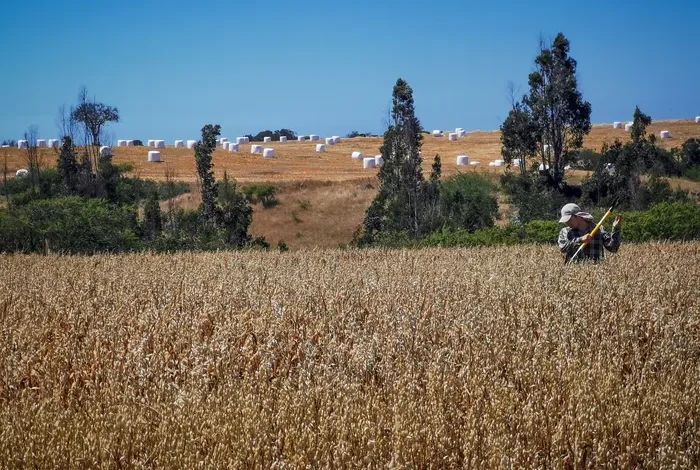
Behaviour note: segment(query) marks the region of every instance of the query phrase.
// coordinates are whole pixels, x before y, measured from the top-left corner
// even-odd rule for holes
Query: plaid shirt
[[[605,249],[614,253],[619,249],[621,238],[619,229],[614,229],[612,233],[607,233],[602,226],[596,235],[581,252],[577,257],[575,261],[581,261],[585,260],[597,262],[604,259],[604,253]],[[562,228],[559,234],[558,241],[558,246],[567,263],[576,252],[581,244],[581,237],[593,229],[596,225],[591,222],[585,231],[581,231],[567,227]]]

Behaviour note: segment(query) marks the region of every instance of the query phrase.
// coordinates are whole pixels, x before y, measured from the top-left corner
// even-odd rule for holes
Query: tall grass
[[[603,264],[565,267],[551,246],[409,251],[336,251],[71,257],[0,256],[0,461],[2,466],[71,467],[416,467],[698,467],[700,463],[700,352],[699,243],[626,246]]]

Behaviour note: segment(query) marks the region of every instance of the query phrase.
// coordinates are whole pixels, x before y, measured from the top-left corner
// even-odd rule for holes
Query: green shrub
[[[447,179],[440,184],[440,201],[443,226],[456,230],[465,230],[470,232],[480,229],[493,226],[498,210],[497,198],[494,196],[495,186],[481,175],[460,173]]]
[[[279,202],[276,198],[277,190],[274,186],[267,184],[254,184],[246,187],[241,190],[251,204],[262,203],[264,208],[268,208],[276,206]]]
[[[653,206],[646,212],[631,212],[624,215],[622,230],[624,240],[632,242],[644,242],[654,240],[691,240],[700,238],[700,206],[690,203],[661,203]]]

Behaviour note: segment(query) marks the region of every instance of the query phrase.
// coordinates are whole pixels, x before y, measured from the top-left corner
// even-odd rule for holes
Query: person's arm
[[[602,226],[600,228],[603,241],[603,246],[609,251],[613,253],[617,252],[620,246],[621,241],[620,220],[621,220],[618,216],[615,220],[613,224],[611,233],[607,233]]]
[[[582,241],[582,237],[575,237],[572,231],[567,227],[563,227],[560,232],[558,239],[558,245],[561,252],[563,254],[568,258],[573,255],[580,245]]]

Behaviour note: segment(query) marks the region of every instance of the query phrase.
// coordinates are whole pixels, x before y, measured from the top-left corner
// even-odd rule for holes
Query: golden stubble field
[[[626,246],[601,265],[563,266],[555,248],[534,246],[484,249],[401,251],[313,251],[71,257],[0,256],[0,461],[7,467],[78,467],[283,468],[317,467],[578,468],[697,468],[700,464],[700,352],[699,243]]]
[[[361,161],[351,159],[352,151],[360,151],[369,157],[378,154],[383,138],[355,138],[343,140],[339,145],[327,146],[327,153],[315,154],[315,142],[289,142],[283,145],[276,141],[260,145],[276,149],[277,158],[265,160],[261,155],[250,155],[250,145],[242,145],[240,153],[230,153],[221,149],[215,151],[213,160],[215,173],[219,179],[226,172],[241,183],[267,182],[276,183],[295,181],[345,181],[376,176],[377,170],[363,170]],[[442,138],[425,137],[423,146],[424,172],[429,174],[434,155],[441,154],[444,175],[450,175],[460,171],[476,171],[455,165],[456,155],[466,154],[473,160],[480,161],[479,172],[501,173],[502,169],[488,167],[489,162],[500,158],[500,131],[476,131],[457,141],[448,141],[446,136]],[[149,147],[114,147],[114,154],[116,163],[130,163],[134,168],[133,174],[144,178],[165,179],[168,174],[179,180],[196,181],[196,170],[192,150],[171,148],[161,149],[162,163],[148,163],[146,159]],[[673,139],[658,141],[665,148],[679,147],[689,137],[700,137],[700,125],[690,121],[666,121],[650,124],[648,131],[657,135],[664,129],[671,131]],[[629,139],[629,134],[619,129],[612,129],[611,124],[595,125],[583,144],[585,148],[600,150],[604,142],[612,143],[615,139],[624,140]],[[26,166],[23,151],[16,149],[0,149],[0,156],[8,155],[8,169],[13,176],[16,170]],[[55,166],[56,151],[52,149],[41,149],[45,164]],[[234,140],[235,136],[228,135],[229,139]]]

